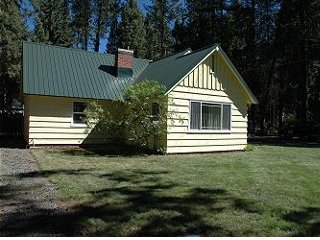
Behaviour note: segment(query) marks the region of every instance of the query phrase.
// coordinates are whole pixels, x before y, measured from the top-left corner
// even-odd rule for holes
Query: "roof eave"
[[[227,63],[231,69],[235,74],[239,80],[240,82],[240,83],[245,90],[248,95],[251,102],[248,104],[258,104],[258,100],[257,99],[245,81],[234,65],[226,54],[221,47],[219,47],[219,51],[224,59]]]

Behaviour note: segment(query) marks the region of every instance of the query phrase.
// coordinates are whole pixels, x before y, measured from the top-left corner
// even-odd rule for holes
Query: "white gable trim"
[[[251,103],[256,104],[258,104],[258,101],[248,86],[245,81],[235,67],[229,58],[223,50],[221,48],[220,53],[220,54],[227,64],[232,71],[235,75],[239,81],[241,85],[244,89],[248,95],[251,101]]]

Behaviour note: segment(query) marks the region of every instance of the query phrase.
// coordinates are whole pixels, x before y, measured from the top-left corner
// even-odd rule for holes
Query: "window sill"
[[[71,125],[69,125],[73,128],[86,128],[89,126],[87,124],[83,123],[71,123]]]
[[[231,134],[231,130],[190,130],[186,133],[191,134],[209,134],[207,133],[212,134]]]

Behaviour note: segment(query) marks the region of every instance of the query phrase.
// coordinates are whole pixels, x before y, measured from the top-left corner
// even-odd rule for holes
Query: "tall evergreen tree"
[[[42,0],[40,1],[33,1],[37,14],[36,18],[35,35],[35,40],[37,41],[55,45],[66,46],[71,46],[73,42],[71,24],[69,13],[68,4],[66,0]]]
[[[174,40],[174,51],[177,52],[188,48],[189,46],[190,48],[190,36],[188,33],[188,26],[186,23],[184,18],[183,17],[181,18],[176,19],[174,26],[174,27],[172,30],[172,36]]]
[[[147,20],[148,25],[149,29],[149,32],[153,31],[151,35],[146,35],[152,39],[147,40],[153,42],[153,38],[156,38],[155,47],[154,45],[154,50],[157,54],[153,53],[153,55],[157,55],[157,57],[162,58],[170,54],[173,50],[173,45],[174,43],[170,27],[171,22],[175,19],[177,15],[177,11],[179,8],[179,0],[153,0],[150,8],[149,6]]]
[[[19,11],[20,5],[19,7],[18,1],[8,0],[2,0],[0,3],[0,109],[5,109],[11,106],[13,98],[18,96],[19,92],[19,83],[21,72],[21,56],[22,42],[26,37],[26,27],[22,21]]]
[[[213,0],[209,1],[205,0],[186,0],[187,12],[187,17],[188,33],[191,37],[190,42],[192,48],[198,48],[202,47],[207,46],[214,43],[219,43],[225,48],[229,48],[225,46],[225,40],[224,35],[227,28],[226,23],[226,15],[227,5],[225,0]]]
[[[154,60],[159,58],[160,56],[160,54],[158,53],[156,48],[158,40],[157,35],[157,31],[152,21],[150,14],[146,14],[148,15],[145,18],[145,22],[144,22],[146,34],[146,58]]]
[[[117,49],[120,45],[120,27],[119,20],[121,16],[121,11],[120,13],[121,8],[120,4],[120,0],[117,0],[113,2],[112,11],[112,16],[110,19],[109,23],[110,27],[106,49],[107,52],[113,54],[117,51]]]
[[[253,70],[248,71],[245,77],[250,80],[251,85],[256,87],[254,88],[260,100],[259,109],[259,119],[261,132],[264,132],[265,128],[266,127],[276,133],[271,129],[276,129],[277,121],[277,113],[276,115],[277,102],[279,95],[279,88],[278,86],[279,82],[276,77],[277,76],[275,67],[277,56],[277,52],[275,48],[275,20],[278,13],[277,8],[277,0],[256,0],[255,19],[255,29],[252,29],[252,32],[255,31],[255,38],[251,45],[248,45],[247,51],[253,48],[254,52],[250,51],[248,56],[250,60],[248,68],[251,69],[256,69],[259,65],[259,71]],[[253,76],[257,76],[255,80]]]
[[[108,53],[112,54],[116,53],[117,49],[120,45],[120,36],[119,23],[117,19],[116,18],[112,20],[111,24],[110,33],[109,35],[107,44],[106,49]]]
[[[309,20],[310,28],[307,39],[308,49],[309,49],[308,56],[310,60],[309,70],[308,72],[309,76],[308,81],[308,119],[312,121],[320,121],[320,107],[319,109],[320,103],[320,13],[320,1],[312,1],[310,4]]]
[[[76,47],[78,47],[82,49],[87,50],[89,49],[91,42],[92,37],[93,39],[93,0],[71,0],[72,20],[72,25],[74,30],[75,40]]]
[[[137,5],[137,0],[129,0],[126,4],[121,12],[121,32],[119,46],[126,49],[129,48],[133,50],[136,57],[145,57],[146,51],[146,34],[144,26],[144,21],[143,16],[140,10]]]
[[[281,7],[279,15],[277,36],[279,57],[279,71],[283,79],[282,85],[286,87],[284,92],[282,90],[284,107],[281,107],[281,113],[286,110],[294,114],[299,122],[305,122],[310,119],[308,117],[310,109],[308,105],[308,98],[313,90],[310,86],[311,82],[316,88],[315,79],[319,79],[317,75],[317,62],[320,60],[318,56],[312,56],[313,49],[315,45],[313,43],[319,42],[319,32],[320,22],[319,15],[320,5],[318,1],[312,0],[305,1],[297,0],[292,1],[284,0],[281,3]]]
[[[108,24],[111,20],[111,18],[115,16],[114,11],[114,4],[115,0],[93,0],[93,17],[94,37],[93,41],[94,49],[95,52],[99,52],[100,46],[100,42],[103,37],[105,37],[105,35],[107,31]]]
[[[231,4],[229,13],[227,17],[227,24],[228,22],[227,29],[228,31],[226,40],[230,41],[229,42],[229,48],[227,50],[235,63],[240,70],[244,70],[245,53],[246,41],[245,34],[246,25],[251,24],[247,20],[246,16],[246,12],[240,0],[234,0]]]

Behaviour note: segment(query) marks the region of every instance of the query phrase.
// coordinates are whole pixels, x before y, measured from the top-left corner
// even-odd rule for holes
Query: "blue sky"
[[[138,0],[138,6],[142,11],[144,15],[146,12],[146,7],[150,5],[151,5],[151,0]],[[100,52],[105,52],[106,48],[107,41],[106,37],[102,39],[100,45]],[[34,28],[34,24],[35,24],[33,19],[31,18],[27,18],[26,21],[28,27],[31,32]],[[32,9],[32,5],[30,4],[29,0],[26,0],[22,1],[22,8],[25,9]]]

